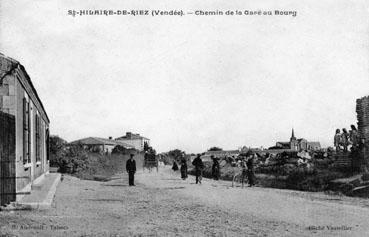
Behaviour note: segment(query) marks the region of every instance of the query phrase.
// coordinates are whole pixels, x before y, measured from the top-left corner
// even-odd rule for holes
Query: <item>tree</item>
[[[67,142],[63,139],[56,135],[51,135],[50,138],[50,166],[59,166],[60,161],[65,155],[66,150],[66,146]]]
[[[221,151],[224,149],[217,147],[212,147],[207,151]]]
[[[50,153],[55,155],[56,154],[62,150],[64,150],[67,143],[67,141],[63,139],[56,135],[51,135],[50,138]]]
[[[176,150],[172,150],[168,152],[168,155],[173,159],[178,159],[183,155],[181,154],[185,154],[186,153],[178,149],[174,149]]]

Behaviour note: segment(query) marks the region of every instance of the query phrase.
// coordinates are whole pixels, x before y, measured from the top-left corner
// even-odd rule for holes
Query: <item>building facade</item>
[[[0,54],[0,111],[13,117],[15,121],[15,160],[15,174],[16,192],[26,192],[31,190],[32,183],[37,182],[49,171],[49,118],[28,74],[25,69],[19,62],[15,60]],[[17,195],[17,199],[21,197]]]
[[[146,142],[149,147],[150,145],[150,139],[144,137],[139,134],[135,134],[131,132],[126,132],[126,135],[121,137],[116,138],[115,140],[123,142],[133,146],[136,149],[143,152],[144,148]]]

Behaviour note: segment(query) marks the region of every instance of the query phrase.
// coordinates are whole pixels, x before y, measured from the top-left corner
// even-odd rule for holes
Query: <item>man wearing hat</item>
[[[249,153],[248,158],[246,163],[247,167],[247,173],[248,177],[249,187],[251,187],[255,185],[255,181],[254,166],[254,155],[253,153]]]
[[[129,186],[135,186],[134,183],[134,175],[136,171],[136,163],[134,159],[133,160],[134,154],[130,154],[130,159],[127,160],[126,165],[126,169],[128,173],[129,177]]]
[[[196,182],[196,184],[200,183],[201,185],[202,175],[202,171],[204,167],[204,165],[201,159],[201,155],[199,153],[195,159],[194,159],[192,163],[195,168]]]

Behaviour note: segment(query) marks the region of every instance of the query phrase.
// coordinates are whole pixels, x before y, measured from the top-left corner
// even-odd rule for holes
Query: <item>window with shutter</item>
[[[32,138],[31,133],[32,135],[32,129],[33,131],[31,124],[31,111],[32,109],[30,105],[30,102],[27,103],[28,113],[28,156],[27,163],[31,163],[31,144]]]
[[[46,136],[46,156],[48,162],[50,158],[50,134],[48,126],[46,129],[46,134],[45,132]]]
[[[27,98],[23,98],[23,164],[26,164],[28,160],[28,103],[26,99]]]
[[[36,148],[35,146],[36,154],[36,162],[37,162],[41,160],[40,157],[40,118],[38,114],[36,114],[35,117],[35,126],[36,140],[35,144]]]

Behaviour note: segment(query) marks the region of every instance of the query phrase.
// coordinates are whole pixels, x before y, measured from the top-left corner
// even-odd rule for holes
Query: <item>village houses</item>
[[[135,134],[131,132],[126,132],[126,135],[124,136],[119,137],[114,140],[119,141],[120,141],[128,144],[133,146],[136,149],[140,151],[142,151],[144,150],[145,142],[149,147],[150,145],[150,139],[147,138],[142,136],[139,134]]]

